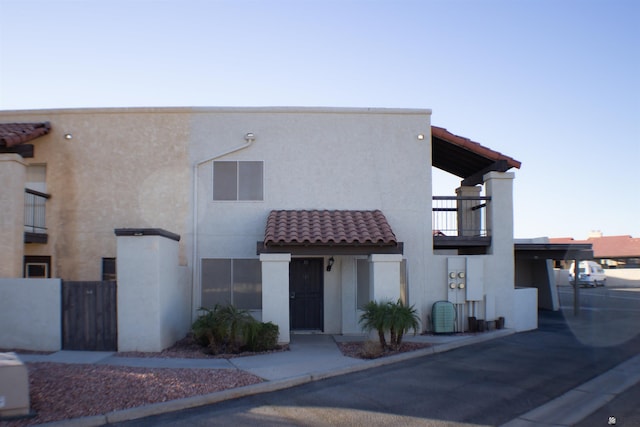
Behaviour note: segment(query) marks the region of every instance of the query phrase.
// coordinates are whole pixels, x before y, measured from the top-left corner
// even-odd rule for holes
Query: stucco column
[[[479,236],[481,227],[481,209],[474,210],[472,208],[482,203],[480,200],[457,200],[457,207],[458,236]],[[478,186],[462,186],[456,189],[456,197],[479,197],[482,188]]]
[[[279,328],[279,335],[278,342],[283,344],[290,342],[289,298],[289,264],[291,260],[291,254],[261,254],[260,257],[262,272],[262,321],[275,323]]]
[[[394,302],[400,298],[400,264],[402,260],[402,255],[398,254],[372,254],[369,258],[370,264],[371,290],[370,294],[372,300],[377,301],[390,300]]]
[[[117,283],[118,351],[135,351],[156,352],[167,348],[183,337],[188,328],[184,321],[189,319],[188,298],[185,289],[181,289],[178,266],[178,246],[179,236],[159,229],[116,229],[117,241]]]
[[[487,301],[495,301],[495,315],[505,317],[505,326],[509,328],[517,321],[514,316],[519,315],[514,310],[515,270],[513,228],[514,224],[513,215],[513,173],[490,172],[484,176],[486,187],[486,195],[492,198],[487,207],[487,225],[491,238],[491,246],[489,250],[489,256],[485,264],[485,293]],[[495,319],[485,319],[490,321]]]
[[[492,238],[491,253],[507,252],[511,254],[511,258],[513,261],[513,228],[514,224],[513,215],[513,185],[514,173],[509,173],[491,172],[483,176],[486,184],[486,193],[491,199],[487,207],[487,226],[490,232]]]
[[[17,278],[23,276],[24,240],[24,209],[26,174],[26,164],[19,154],[0,154],[0,180],[2,187],[0,194],[0,254],[0,278]]]

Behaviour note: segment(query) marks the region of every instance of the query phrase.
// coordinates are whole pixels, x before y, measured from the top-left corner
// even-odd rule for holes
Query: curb
[[[458,348],[512,335],[517,332],[512,329],[495,330],[490,334],[473,336],[469,338],[447,343],[438,344],[422,349],[378,359],[361,362],[339,369],[328,371],[319,371],[284,379],[267,381],[262,383],[201,395],[114,411],[99,415],[57,421],[39,425],[49,427],[96,427],[112,423],[128,421],[171,412],[217,403],[228,400],[285,389],[317,381],[388,365],[421,357],[448,351]]]
[[[502,425],[501,427],[528,427],[553,425],[558,427],[565,426],[569,427],[579,422],[612,400],[618,395],[640,382],[640,355],[637,355],[620,364],[608,371],[595,377],[591,380],[580,385],[560,396]]]

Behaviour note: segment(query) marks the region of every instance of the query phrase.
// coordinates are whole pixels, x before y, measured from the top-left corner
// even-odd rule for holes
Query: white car
[[[593,287],[606,285],[606,275],[601,265],[593,261],[580,261],[578,271],[578,284]],[[574,284],[575,263],[572,263],[569,270],[569,280],[570,284]]]

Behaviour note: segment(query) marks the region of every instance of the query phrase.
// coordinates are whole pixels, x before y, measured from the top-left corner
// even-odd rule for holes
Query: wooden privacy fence
[[[62,281],[62,349],[69,350],[117,351],[117,287],[115,281],[82,282],[74,281]]]

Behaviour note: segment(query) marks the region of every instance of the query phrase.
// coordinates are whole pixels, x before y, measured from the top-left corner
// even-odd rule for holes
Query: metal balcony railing
[[[45,206],[46,200],[50,198],[50,194],[43,193],[29,189],[25,189],[24,229],[25,233],[46,234],[47,229],[45,220],[46,214]]]
[[[486,209],[487,205],[490,201],[492,197],[480,196],[433,196],[432,209],[432,224],[434,237],[489,237],[490,233],[487,226]]]

